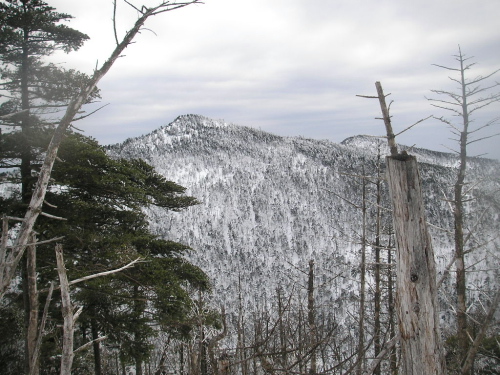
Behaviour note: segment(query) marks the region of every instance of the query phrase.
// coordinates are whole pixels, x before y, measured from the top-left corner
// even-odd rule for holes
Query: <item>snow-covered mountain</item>
[[[373,177],[366,183],[368,215],[367,242],[374,242],[376,183],[378,173],[383,178],[384,158],[389,153],[384,142],[368,136],[358,136],[347,139],[340,144],[297,137],[284,137],[195,115],[185,115],[149,134],[107,147],[111,155],[128,158],[142,158],[154,166],[159,173],[187,188],[187,192],[203,203],[178,213],[167,212],[154,208],[148,209],[153,231],[163,237],[185,243],[194,248],[190,260],[204,269],[214,281],[214,298],[217,302],[236,309],[238,294],[244,296],[245,308],[249,311],[271,302],[279,287],[289,291],[306,283],[305,274],[310,260],[315,260],[319,299],[339,318],[349,308],[345,301],[355,300],[357,295],[362,223],[362,175]],[[451,258],[452,242],[449,230],[453,229],[451,208],[445,197],[451,198],[457,160],[453,155],[419,149],[408,150],[419,160],[428,216],[436,254],[438,271],[442,271]],[[468,203],[476,208],[477,216],[488,206],[488,193],[499,187],[499,162],[485,159],[470,159],[469,179],[480,184],[471,185],[470,195],[479,198]],[[484,241],[500,229],[497,208],[486,211],[482,218],[485,224],[480,235]],[[470,283],[486,283],[483,273],[471,273]],[[390,231],[391,217],[383,210],[384,232]],[[485,252],[471,254],[471,264],[484,258]],[[386,187],[384,183],[382,204],[388,208]],[[367,247],[368,262],[373,262],[373,248]],[[389,236],[383,234],[383,244],[387,245]],[[490,242],[488,251],[496,251]]]

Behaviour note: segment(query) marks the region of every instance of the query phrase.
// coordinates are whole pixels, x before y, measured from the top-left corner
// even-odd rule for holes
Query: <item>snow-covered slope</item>
[[[186,243],[194,249],[189,259],[199,265],[210,275],[214,284],[214,301],[234,307],[240,291],[249,310],[272,300],[277,288],[306,283],[305,276],[299,270],[306,271],[309,260],[315,260],[317,278],[325,283],[318,291],[319,299],[340,317],[347,301],[357,295],[361,227],[362,175],[374,177],[367,184],[369,204],[368,240],[371,244],[374,239],[375,192],[379,149],[382,176],[386,146],[382,141],[366,136],[351,137],[340,144],[294,137],[281,137],[261,131],[195,115],[185,115],[147,135],[108,147],[111,155],[129,158],[143,158],[167,178],[187,188],[187,193],[199,199],[203,203],[177,214],[153,208],[148,209],[154,232],[166,238]],[[457,161],[452,155],[425,150],[409,150],[419,159],[429,221],[433,226],[449,230],[452,226],[452,214],[443,194],[450,197]],[[449,233],[433,228],[432,233],[439,271],[443,269],[450,259],[452,248]],[[470,160],[472,181],[499,175],[499,164],[488,159]],[[498,230],[498,219],[491,210],[484,216],[490,219],[485,231],[485,237]],[[390,217],[384,212],[384,231],[390,230]],[[484,190],[473,189],[470,194],[480,197]],[[389,207],[384,185],[383,206]],[[474,282],[483,282],[483,278],[474,273]],[[369,246],[367,258],[371,261],[373,251]],[[484,205],[483,200],[469,204]],[[383,243],[387,244],[388,236],[383,235]],[[493,190],[491,181],[486,187]]]

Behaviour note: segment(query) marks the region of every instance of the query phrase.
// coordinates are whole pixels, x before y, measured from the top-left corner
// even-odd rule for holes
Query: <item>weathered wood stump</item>
[[[396,238],[397,258],[397,292],[396,307],[398,315],[402,356],[401,373],[407,375],[424,375],[445,374],[445,366],[444,355],[440,337],[437,303],[436,275],[434,254],[430,236],[428,232],[421,189],[421,182],[415,157],[409,155],[387,156],[387,179],[392,200],[394,229]]]

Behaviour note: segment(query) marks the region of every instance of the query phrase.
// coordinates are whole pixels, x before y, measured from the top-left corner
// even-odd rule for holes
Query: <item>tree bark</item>
[[[387,177],[392,200],[394,228],[396,237],[397,257],[397,291],[396,304],[398,315],[401,351],[402,355],[401,362],[402,373],[406,375],[438,375],[445,374],[445,364],[438,323],[436,276],[434,255],[425,217],[420,178],[415,157],[407,156],[402,161],[392,157],[387,157]]]
[[[57,271],[59,276],[61,293],[63,324],[63,337],[62,341],[63,343],[61,359],[60,375],[70,375],[74,356],[74,352],[73,348],[74,344],[74,324],[75,318],[73,312],[73,308],[70,300],[69,285],[62,252],[62,245],[58,244],[56,247],[56,251]]]
[[[365,320],[365,305],[366,283],[366,233],[367,217],[366,194],[366,178],[362,177],[362,225],[361,248],[360,277],[360,293],[359,312],[358,335],[357,357],[356,372],[357,375],[361,375],[365,364]],[[365,175],[364,164],[362,175]]]
[[[391,237],[389,237],[388,249],[387,260],[388,267],[387,276],[388,300],[388,317],[389,329],[390,337],[396,337],[395,322],[394,290],[393,273],[392,268],[393,262],[392,260]],[[390,363],[390,375],[397,375],[397,349],[394,345],[390,351],[389,361]]]
[[[26,270],[27,292],[27,330],[25,339],[26,341],[26,353],[27,373],[30,375],[36,375],[39,371],[39,364],[37,360],[34,360],[36,355],[36,346],[38,331],[38,324],[39,306],[37,285],[36,262],[36,247],[34,243],[36,241],[35,236],[32,236],[32,244],[28,246],[26,254],[27,261]]]
[[[317,366],[316,341],[317,341],[316,334],[316,328],[314,298],[314,261],[310,259],[309,263],[308,286],[308,315],[309,335],[310,337],[309,342],[309,346],[312,351],[311,355],[311,359],[309,371],[309,375],[315,375],[317,372]]]
[[[222,307],[221,310],[222,321],[223,327],[223,331],[211,338],[208,343],[207,348],[212,369],[212,375],[219,375],[219,362],[215,354],[215,347],[219,341],[221,341],[227,334],[226,316],[224,307]],[[227,373],[228,368],[221,368],[225,371],[222,373]]]
[[[460,134],[460,142],[459,140],[460,151],[459,155],[460,159],[459,167],[457,177],[454,188],[454,226],[456,281],[457,304],[456,308],[457,312],[457,334],[459,349],[459,358],[465,358],[469,346],[469,342],[467,330],[466,281],[465,261],[464,248],[464,217],[463,194],[463,187],[465,182],[467,163],[467,146],[469,130],[469,118],[465,78],[464,61],[460,52],[460,65],[462,105],[462,112],[463,128]]]
[[[375,281],[374,300],[374,354],[376,358],[381,350],[381,271],[381,259],[380,255],[381,247],[381,243],[380,239],[381,235],[381,198],[382,194],[380,174],[381,170],[380,160],[381,158],[379,146],[377,157],[377,170],[376,191],[377,192],[376,199],[376,222],[374,250],[375,254],[374,281]],[[381,371],[380,366],[375,366],[374,375],[380,375]]]
[[[93,345],[94,363],[94,375],[102,375],[101,366],[101,354],[99,337],[99,333],[97,325],[97,322],[95,318],[95,308],[96,307],[92,306],[91,311],[92,315],[91,322],[91,332]]]

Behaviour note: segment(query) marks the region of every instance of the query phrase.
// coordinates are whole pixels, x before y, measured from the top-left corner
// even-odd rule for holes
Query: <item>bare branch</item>
[[[92,115],[105,107],[109,105],[109,103],[106,104],[89,113],[85,115],[74,119],[73,121],[78,121],[86,118]]]
[[[458,116],[462,116],[462,113],[460,111],[447,107],[442,106],[435,104],[433,104],[431,103],[432,106],[439,108],[444,109],[448,111],[455,112]]]
[[[456,71],[460,71],[460,70],[456,68],[452,68],[436,64],[431,64],[431,65],[442,68],[448,70]]]
[[[20,111],[13,113],[12,113],[5,115],[0,116],[0,120],[3,120],[11,118],[17,115],[26,113],[30,110],[29,109],[25,109],[25,110]]]
[[[393,131],[388,109],[386,104],[385,97],[389,95],[384,95],[382,87],[379,81],[375,83],[375,84],[382,112],[387,135],[388,142],[391,154],[392,157],[398,154],[397,145],[396,146],[395,136]]]
[[[123,1],[126,3],[138,12],[142,14],[144,13],[138,8],[134,5],[128,1],[126,0]]]
[[[495,133],[495,134],[488,136],[487,136],[473,140],[472,140],[468,142],[467,141],[467,145],[480,141],[491,138],[495,137],[500,135],[500,133]]]
[[[485,76],[479,76],[477,77],[473,80],[466,83],[466,85],[469,85],[477,83],[485,80],[489,78],[500,71],[500,69],[498,69]]]
[[[479,127],[474,130],[470,131],[469,134],[472,134],[477,132],[483,129],[493,125],[500,120],[500,117],[497,117],[489,121],[485,124]]]
[[[443,271],[443,273],[442,277],[438,280],[437,284],[437,288],[439,289],[446,278],[449,274],[451,268],[455,262],[456,261],[456,257],[454,255]]]
[[[374,96],[360,95],[355,95],[358,97],[365,98],[374,99],[378,99],[378,96]]]
[[[30,375],[35,375],[36,368],[35,364],[37,363],[39,355],[45,327],[48,316],[48,312],[53,292],[54,288],[54,282],[51,282],[45,304],[37,336],[32,362],[30,367],[31,371]]]
[[[57,220],[65,221],[68,219],[61,217],[56,216],[43,212],[41,212],[40,215],[45,216],[45,217]]]
[[[423,119],[422,119],[411,125],[395,135],[395,137],[396,137],[410,129],[420,123],[427,120],[428,119],[435,116],[431,115],[427,117]]]
[[[377,357],[373,359],[368,369],[365,370],[363,374],[365,375],[369,375],[373,374],[375,370],[380,363],[386,356],[399,340],[399,334],[398,334],[385,344],[384,347],[377,356]]]
[[[474,362],[474,359],[485,336],[488,328],[492,321],[499,304],[500,304],[500,290],[497,291],[492,301],[488,312],[485,318],[481,327],[480,331],[474,340],[468,352],[463,366],[461,370],[461,374],[464,375],[469,374],[472,366]]]
[[[101,336],[94,340],[90,341],[83,345],[79,347],[75,350],[74,351],[75,354],[81,351],[85,350],[89,347],[95,343],[98,343],[107,339],[109,337],[107,336]]]
[[[107,271],[101,272],[96,274],[90,275],[77,279],[74,280],[70,282],[69,283],[70,286],[81,282],[90,280],[99,277],[106,276],[111,274],[120,272],[124,270],[132,267],[135,263],[139,262],[142,258],[140,258],[140,257],[119,268]]]
[[[113,28],[115,40],[116,45],[119,45],[118,34],[117,35],[116,18],[117,4],[116,0],[113,0],[113,16],[112,18]]]

